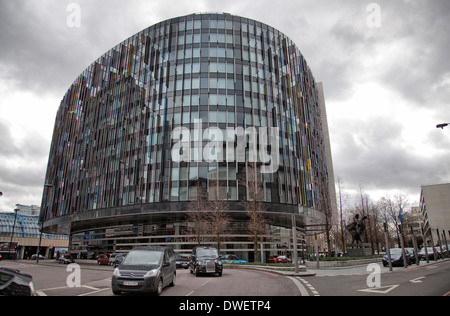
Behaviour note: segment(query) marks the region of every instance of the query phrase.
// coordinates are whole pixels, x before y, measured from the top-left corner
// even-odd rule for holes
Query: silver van
[[[175,255],[172,249],[167,247],[141,247],[131,250],[122,262],[117,262],[121,257],[115,259],[118,266],[114,271],[112,278],[112,292],[117,295],[123,292],[144,292],[153,293],[157,295],[161,294],[164,287],[169,286],[174,286],[176,281],[176,266]]]

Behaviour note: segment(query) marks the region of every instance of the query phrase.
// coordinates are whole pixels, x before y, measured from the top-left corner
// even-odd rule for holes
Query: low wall
[[[380,263],[382,262],[382,258],[372,258],[370,259],[346,260],[334,261],[320,261],[319,266],[322,267],[344,267],[360,265],[364,265],[372,263]],[[307,261],[306,263],[306,267],[309,268],[314,268],[318,265],[316,261]]]

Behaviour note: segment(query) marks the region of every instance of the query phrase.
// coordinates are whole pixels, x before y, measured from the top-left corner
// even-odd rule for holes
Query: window
[[[200,78],[193,78],[192,81],[192,89],[199,89],[200,87]]]
[[[189,172],[189,180],[197,180],[198,178],[198,170],[197,166],[191,166]]]
[[[228,112],[220,111],[218,113],[218,122],[221,123],[227,123],[227,113]]]
[[[171,180],[174,181],[178,181],[180,176],[180,170],[177,168],[172,168]]]

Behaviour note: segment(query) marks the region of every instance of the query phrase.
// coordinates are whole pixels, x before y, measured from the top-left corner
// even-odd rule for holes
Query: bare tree
[[[344,195],[343,188],[344,190],[343,182],[343,178],[340,176],[338,176],[337,181],[337,191],[339,203],[340,221],[340,232],[341,236],[342,248],[344,255],[346,252],[345,231],[343,219],[343,203]]]
[[[208,202],[208,208],[206,212],[206,216],[208,220],[209,230],[213,235],[217,246],[218,254],[221,250],[222,240],[222,235],[226,233],[231,222],[231,218],[227,215],[228,205],[227,201],[221,200],[217,198]],[[219,197],[219,195],[216,196]]]
[[[324,175],[321,175],[320,179],[319,196],[319,208],[325,216],[325,232],[328,251],[328,255],[331,257],[332,252],[331,239],[330,233],[332,228],[332,213],[331,204],[328,187],[327,186]]]
[[[262,214],[265,210],[264,203],[263,205],[264,195],[262,181],[259,180],[260,174],[257,167],[253,164],[248,164],[246,173],[247,185],[246,183],[247,191],[247,200],[242,202],[246,210],[249,217],[248,230],[252,237],[254,245],[254,261],[258,262],[258,245],[260,240],[260,236],[265,233],[265,230],[267,221]]]
[[[398,193],[392,198],[388,195],[382,198],[378,203],[380,210],[380,215],[383,219],[389,226],[397,235],[397,240],[400,245],[400,238],[399,223],[400,225],[399,216],[400,212],[404,211],[409,204],[406,194]]]
[[[401,213],[403,218],[404,216],[405,209],[409,206],[408,198],[406,194],[400,193],[396,193],[394,196],[394,200],[396,208],[396,212],[395,216],[398,221],[396,222],[396,226],[398,238],[398,242],[400,245],[400,234],[402,234],[402,232],[400,229],[399,225],[402,223],[403,219],[404,218],[400,219],[400,215]]]
[[[203,244],[202,243],[205,235],[209,234],[210,228],[208,214],[208,207],[209,202],[205,195],[200,192],[199,187],[197,187],[197,199],[190,202],[188,206],[188,213],[187,218],[188,222],[194,223],[193,232],[196,237],[197,245]]]

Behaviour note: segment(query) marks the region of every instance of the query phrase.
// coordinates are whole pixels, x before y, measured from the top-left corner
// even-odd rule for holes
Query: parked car
[[[414,248],[405,248],[409,253],[410,258],[410,262],[411,264],[415,264],[416,262],[416,253]]]
[[[109,263],[109,256],[106,254],[101,254],[97,259],[97,264],[100,265],[108,265]]]
[[[117,295],[123,292],[148,292],[160,295],[164,287],[169,286],[174,286],[176,281],[176,268],[175,255],[172,249],[167,247],[142,247],[133,249],[121,263],[122,258],[116,258],[118,266],[114,271],[112,278],[112,292]]]
[[[285,256],[279,256],[276,258],[276,262],[279,263],[291,263],[292,261],[291,259]]]
[[[37,258],[37,254],[33,254],[30,258],[30,260],[36,260]],[[39,256],[39,260],[44,260],[45,258],[45,256],[41,255],[40,253]]]
[[[404,266],[403,255],[402,249],[400,248],[391,248],[390,251],[392,266]],[[411,258],[409,252],[405,249],[406,264],[408,265],[411,264]],[[386,254],[383,258],[383,266],[387,267],[389,263],[388,260],[388,255]]]
[[[222,257],[222,262],[225,263],[247,263],[247,261],[245,260],[240,260],[236,255],[228,254],[227,254]]]
[[[434,247],[436,253],[438,258],[439,259],[443,258],[443,252],[442,252],[440,247],[438,246],[439,247]]]
[[[57,261],[60,265],[61,263],[64,264],[68,264],[73,263],[75,262],[71,255],[69,254],[64,254],[60,256],[57,260]]]
[[[269,263],[291,263],[292,261],[291,259],[286,257],[287,256],[274,255],[276,256],[271,256],[267,258],[266,262]]]
[[[116,256],[113,264],[112,264],[114,268],[118,267],[124,260],[126,256],[126,254],[120,254]]]
[[[428,254],[428,259],[431,260],[435,260],[439,259],[439,255],[437,251],[435,252],[434,252],[432,247],[427,247],[425,253],[425,248],[422,248],[419,252],[419,259],[422,260],[426,260],[426,254]]]
[[[119,256],[121,255],[119,254],[114,253],[110,255],[109,258],[108,264],[113,266],[115,265],[115,261],[118,255]]]
[[[190,255],[188,254],[176,254],[176,267],[179,268],[183,268],[188,269],[189,267]]]
[[[195,273],[196,277],[200,274],[211,273],[216,273],[220,276],[222,276],[223,268],[223,264],[216,248],[207,246],[198,246],[193,248],[189,266],[191,273]]]
[[[20,271],[6,268],[0,268],[0,296],[35,296],[35,291],[31,276],[27,274],[20,273]]]
[[[450,255],[449,248],[450,250],[450,245],[446,244],[448,245],[443,244],[445,245],[442,245],[443,251],[443,255],[448,257]]]

